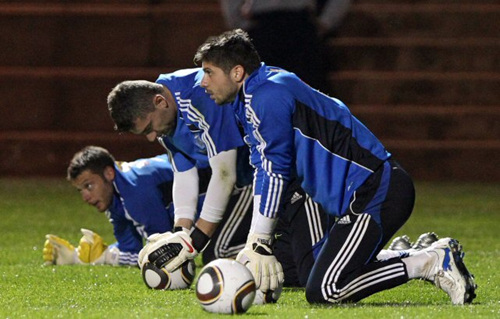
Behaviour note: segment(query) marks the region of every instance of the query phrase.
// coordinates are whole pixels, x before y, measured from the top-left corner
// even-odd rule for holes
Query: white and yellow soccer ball
[[[201,271],[196,284],[196,294],[199,302],[206,311],[214,313],[232,314],[243,313],[247,311],[251,306],[255,297],[255,282],[250,270],[246,268],[243,264],[231,259],[217,259],[207,264]]]
[[[172,290],[189,288],[194,279],[196,271],[195,261],[191,260],[188,260],[180,267],[172,273],[167,272],[164,268],[157,268],[154,264],[147,262],[144,264],[141,270],[143,280],[148,288],[160,290]]]

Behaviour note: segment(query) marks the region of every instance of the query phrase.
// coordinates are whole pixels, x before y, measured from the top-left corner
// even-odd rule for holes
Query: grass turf
[[[77,192],[64,180],[43,179],[39,180],[0,179],[0,209],[1,217],[0,246],[0,295],[0,318],[171,318],[228,317],[204,312],[197,303],[193,288],[182,291],[155,291],[147,289],[141,279],[139,269],[130,267],[92,266],[42,266],[42,251],[45,233],[52,233],[67,239],[75,245],[81,236],[79,229],[83,227],[91,229],[102,235],[108,243],[114,242],[111,226],[104,216],[82,202]],[[338,317],[353,318],[487,318],[500,317],[500,278],[496,272],[500,266],[500,244],[497,236],[500,218],[500,184],[417,183],[417,201],[413,216],[396,235],[407,234],[414,240],[423,232],[434,231],[442,237],[449,236],[456,237],[463,244],[468,268],[475,274],[478,285],[477,297],[472,305],[452,306],[447,295],[430,284],[422,281],[414,281],[391,290],[380,292],[356,304],[320,306],[307,304],[303,289],[285,289],[277,305],[252,306],[243,317],[254,318],[334,318]]]

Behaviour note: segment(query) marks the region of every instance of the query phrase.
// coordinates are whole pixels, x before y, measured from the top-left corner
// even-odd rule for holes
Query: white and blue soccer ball
[[[170,273],[163,268],[157,268],[154,264],[147,262],[144,264],[141,270],[143,280],[148,288],[160,290],[172,290],[189,288],[194,279],[196,271],[195,261],[189,260],[176,270]]]
[[[247,311],[251,306],[254,300],[256,292],[254,279],[249,269],[237,261],[230,259],[217,259],[205,265],[201,271],[196,284],[196,295],[199,302],[206,311],[214,313],[232,314],[243,313]]]

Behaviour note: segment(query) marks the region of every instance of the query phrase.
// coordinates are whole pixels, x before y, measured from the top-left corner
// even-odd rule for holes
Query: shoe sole
[[[426,234],[426,236],[422,238],[424,234],[420,235],[416,242],[410,247],[416,250],[421,250],[429,247],[435,242],[439,240],[439,238],[434,232]]]
[[[388,250],[399,251],[404,250],[408,250],[412,248],[412,245],[409,239],[405,234],[404,236],[400,236],[395,238],[392,242],[388,248]]]
[[[465,279],[465,286],[464,303],[471,303],[476,296],[475,291],[477,289],[477,285],[475,282],[474,277],[468,270],[465,265],[463,261],[464,256],[464,252],[462,250],[462,246],[456,239],[451,239],[449,242],[449,246],[451,250],[452,256],[455,264],[460,273]]]

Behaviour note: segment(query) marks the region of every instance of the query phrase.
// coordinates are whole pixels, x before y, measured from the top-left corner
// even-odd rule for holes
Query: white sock
[[[425,251],[421,251],[416,253],[415,253],[408,257],[401,260],[405,263],[409,278],[410,279],[414,279],[418,278],[423,279],[431,279],[430,277],[433,275],[434,267],[433,267],[436,261],[437,256],[431,252]]]
[[[412,249],[406,250],[387,250],[385,249],[380,251],[376,258],[379,261],[384,261],[389,259],[398,257],[401,258],[405,258],[409,256],[416,251]]]

